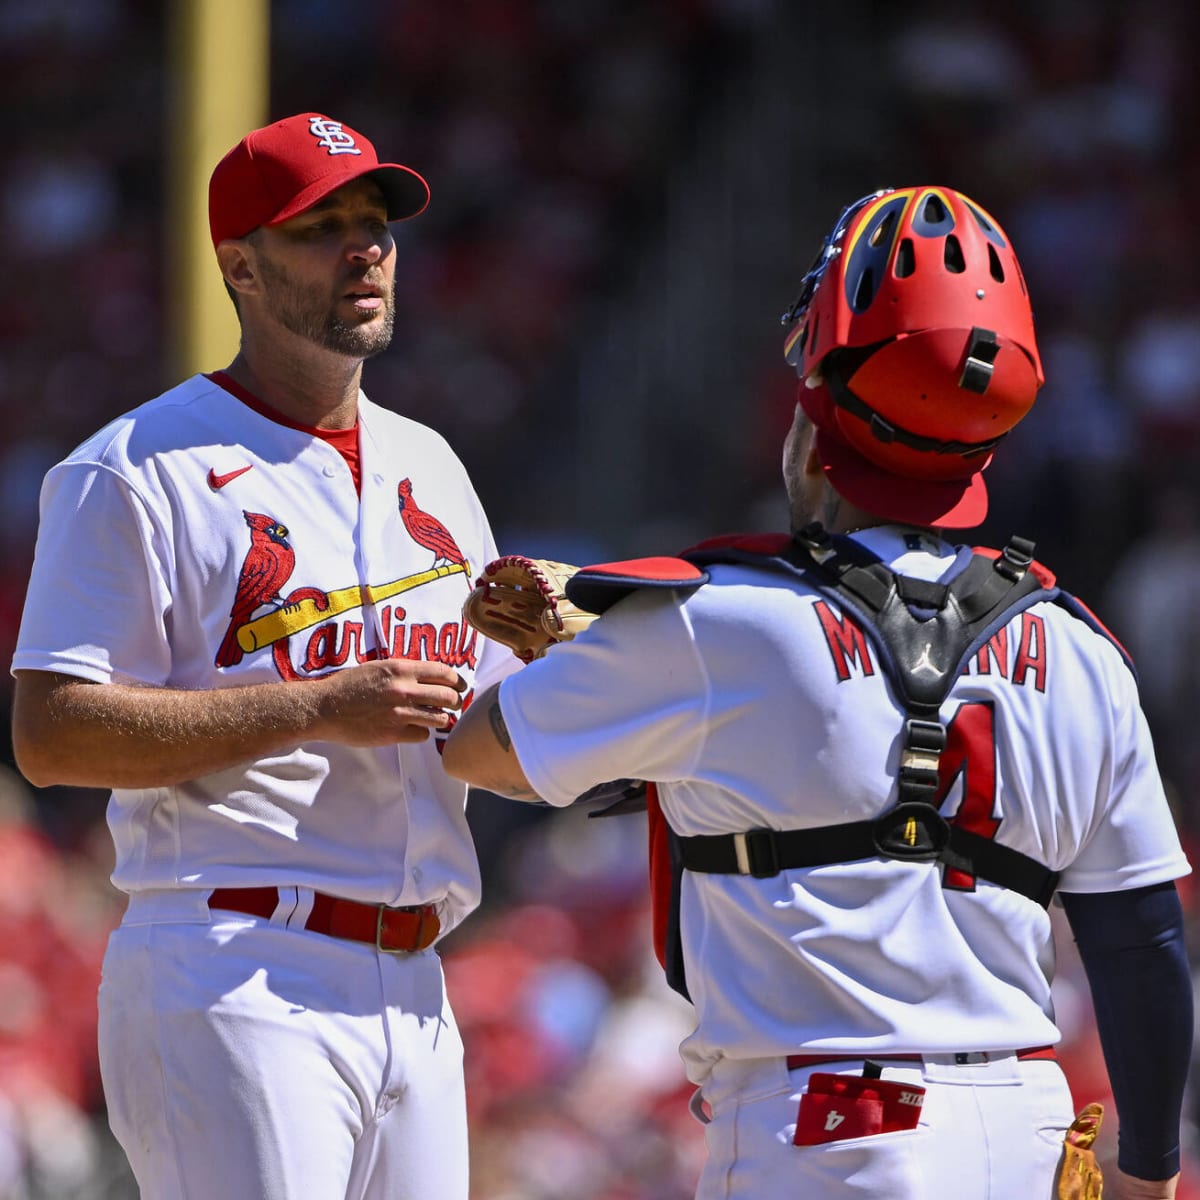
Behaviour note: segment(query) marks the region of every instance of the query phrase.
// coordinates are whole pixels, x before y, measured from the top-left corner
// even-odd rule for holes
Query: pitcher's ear
[[[258,280],[258,276],[253,246],[247,238],[222,240],[216,247],[217,261],[223,277],[229,287],[240,293],[248,293],[255,290]]]

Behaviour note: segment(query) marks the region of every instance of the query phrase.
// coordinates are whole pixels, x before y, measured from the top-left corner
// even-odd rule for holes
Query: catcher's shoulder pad
[[[732,551],[754,555],[771,555],[781,553],[791,540],[788,534],[724,534],[703,541],[683,551],[680,557],[649,557],[588,566],[580,569],[566,585],[565,592],[570,601],[585,612],[602,613],[631,592],[645,588],[657,588],[691,590],[707,582],[710,577],[705,567],[705,561],[720,562],[725,560],[725,552]]]
[[[1027,569],[1037,578],[1044,588],[1055,591],[1054,598],[1057,604],[1112,644],[1135,677],[1138,673],[1132,655],[1115,634],[1086,603],[1071,593],[1057,587],[1057,579],[1055,573],[1039,561],[1033,560]],[[977,546],[972,549],[979,556],[996,559],[1001,552],[991,548]]]
[[[582,567],[566,584],[565,592],[568,599],[579,608],[590,613],[602,613],[625,596],[643,588],[655,588],[692,590],[708,581],[708,573],[682,558],[668,557],[648,557]]]

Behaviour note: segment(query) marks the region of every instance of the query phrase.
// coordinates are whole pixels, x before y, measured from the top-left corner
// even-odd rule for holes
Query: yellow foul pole
[[[169,50],[173,91],[166,152],[168,173],[168,216],[165,251],[168,267],[168,385],[196,372],[223,367],[233,358],[239,340],[235,312],[221,281],[208,231],[207,190],[209,175],[220,158],[249,130],[267,123],[269,99],[269,0],[178,0],[172,5]]]

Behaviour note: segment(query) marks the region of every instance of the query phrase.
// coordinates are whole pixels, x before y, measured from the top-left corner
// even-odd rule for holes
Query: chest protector
[[[1029,856],[956,825],[938,811],[939,759],[948,738],[940,717],[941,706],[971,657],[1019,612],[1043,600],[1058,603],[1116,643],[1086,607],[1056,586],[1054,575],[1032,559],[1033,543],[1014,536],[1002,552],[979,550],[949,583],[928,582],[900,575],[850,537],[830,534],[815,523],[794,536],[764,535],[707,541],[676,559],[655,559],[585,568],[568,585],[568,596],[581,607],[598,613],[638,587],[694,588],[708,581],[708,566],[738,564],[792,575],[831,600],[857,622],[876,650],[881,666],[904,710],[896,803],[874,820],[792,830],[759,829],[721,835],[682,837],[670,827],[661,810],[653,782],[646,787],[655,948],[671,987],[687,997],[679,929],[679,900],[683,872],[738,873],[766,879],[787,870],[877,857],[942,864],[959,878],[980,879],[1014,890],[1044,907],[1049,904],[1060,876]],[[616,806],[591,815],[609,815]]]

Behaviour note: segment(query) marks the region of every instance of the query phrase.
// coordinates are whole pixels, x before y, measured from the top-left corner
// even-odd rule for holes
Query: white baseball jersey
[[[581,635],[502,683],[500,704],[522,768],[542,798],[563,806],[603,779],[626,777],[656,780],[665,817],[683,836],[823,826],[871,819],[893,805],[904,718],[870,642],[845,621],[836,604],[798,580],[752,567],[710,567],[712,582],[686,595],[645,589],[621,601]],[[1052,1004],[1053,942],[1049,916],[1036,902],[988,882],[958,879],[950,890],[938,865],[874,859],[784,872],[772,878],[683,872],[680,920],[684,959],[698,1026],[682,1048],[690,1076],[699,1084],[717,1058],[748,1059],[833,1050],[856,1054],[1009,1050],[1057,1042]],[[1062,891],[1093,892],[1142,887],[1189,872],[1164,796],[1133,676],[1112,643],[1054,603],[1042,602],[1015,617],[972,659],[941,710],[951,756],[961,764],[941,810],[1060,872]],[[927,580],[944,578],[956,561],[954,546],[889,527],[854,535],[899,572]]]
[[[106,426],[50,471],[43,486],[36,557],[13,667],[61,672],[96,681],[200,690],[316,676],[382,655],[440,660],[459,670],[473,692],[517,665],[507,650],[476,636],[460,616],[476,570],[496,554],[491,532],[463,467],[440,434],[359,397],[360,497],[344,457],[327,442],[260,413],[205,376],[196,376]],[[179,887],[300,886],[370,903],[438,904],[444,932],[479,903],[479,870],[465,818],[466,788],[440,770],[440,734],[421,744],[363,748],[315,742],[174,786],[114,791],[107,814],[117,853],[113,883],[126,892]]]

